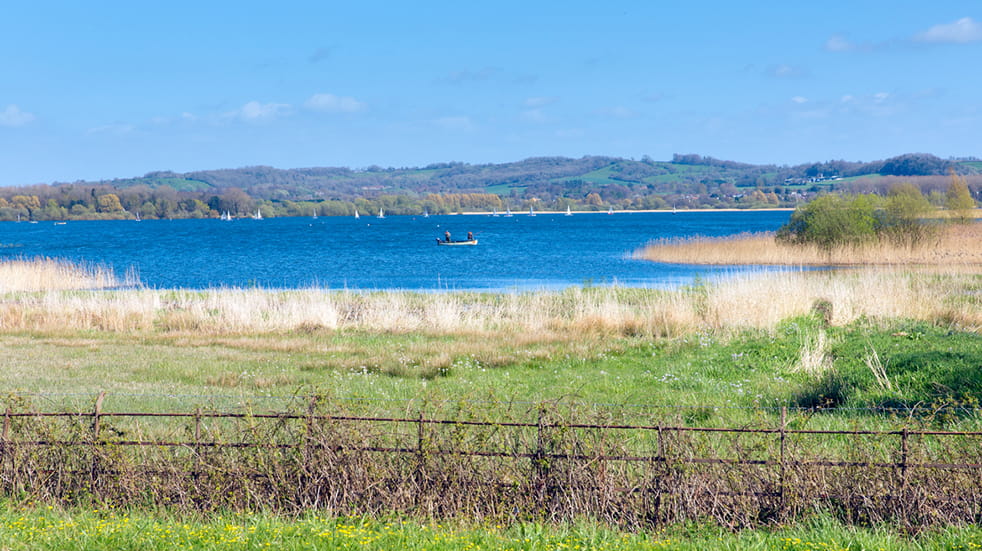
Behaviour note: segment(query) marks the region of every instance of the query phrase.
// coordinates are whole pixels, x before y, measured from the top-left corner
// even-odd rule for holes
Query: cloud
[[[263,103],[256,101],[250,101],[237,110],[226,114],[228,116],[240,119],[249,122],[256,122],[274,119],[289,113],[291,108],[290,104],[268,103]]]
[[[876,43],[861,43],[853,42],[844,35],[840,34],[835,34],[828,38],[823,46],[826,51],[831,52],[868,52],[890,48],[893,44],[890,42]]]
[[[437,126],[446,130],[461,131],[468,131],[473,130],[475,126],[472,120],[466,116],[449,116],[436,119],[431,122]]]
[[[366,104],[352,97],[342,96],[338,96],[328,93],[313,94],[304,104],[306,108],[315,111],[333,113],[353,113],[363,111],[367,109]]]
[[[781,64],[773,66],[767,68],[766,73],[769,76],[777,78],[796,78],[805,76],[805,71],[798,67],[785,64]]]
[[[931,27],[927,30],[914,36],[914,41],[918,42],[937,43],[952,43],[961,44],[982,41],[982,25],[975,21],[969,17],[964,17],[952,23],[935,25]]]
[[[832,52],[841,52],[852,51],[856,49],[856,46],[844,36],[836,34],[830,37],[826,42],[824,46],[825,50]]]
[[[539,108],[547,106],[556,103],[559,99],[555,97],[528,97],[524,102],[524,106],[531,108]]]
[[[21,110],[18,105],[10,104],[2,111],[0,111],[0,126],[11,127],[18,127],[26,125],[34,121],[36,117],[32,113]]]
[[[520,118],[524,121],[536,123],[545,123],[548,119],[541,109],[530,109],[522,112]]]
[[[795,96],[791,98],[791,101],[796,104],[804,104],[808,102],[808,99],[802,96]]]
[[[629,108],[622,106],[615,106],[598,110],[598,113],[604,116],[617,119],[628,119],[637,117],[637,113]]]

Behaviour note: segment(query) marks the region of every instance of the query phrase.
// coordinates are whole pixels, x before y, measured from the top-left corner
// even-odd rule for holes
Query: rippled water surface
[[[630,253],[654,239],[690,235],[718,236],[750,231],[774,231],[788,219],[790,212],[748,211],[740,212],[621,213],[517,215],[512,216],[458,215],[422,217],[392,216],[385,218],[280,218],[260,220],[81,221],[62,224],[0,222],[0,254],[4,257],[46,256],[111,265],[120,274],[133,267],[145,285],[156,288],[264,287],[271,288],[324,287],[338,289],[497,290],[551,289],[582,285],[609,285],[663,287],[691,282],[694,278],[734,272],[732,267],[719,268],[655,263],[630,259]],[[449,230],[455,239],[463,239],[470,230],[480,242],[475,247],[438,247],[435,240]]]

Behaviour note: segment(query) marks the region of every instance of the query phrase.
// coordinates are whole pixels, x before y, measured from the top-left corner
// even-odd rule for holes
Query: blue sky
[[[189,1],[36,1],[5,4],[0,19],[0,186],[137,176],[156,170],[184,171],[262,165],[284,168],[319,166],[420,166],[436,162],[508,162],[534,156],[604,155],[669,160],[673,153],[695,153],[745,162],[787,164],[836,159],[868,161],[916,151],[948,156],[982,155],[982,1],[670,2],[612,0],[551,2],[521,1],[311,2]]]

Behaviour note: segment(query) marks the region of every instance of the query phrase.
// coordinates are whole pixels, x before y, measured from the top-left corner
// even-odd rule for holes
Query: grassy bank
[[[830,251],[823,250],[817,246],[783,244],[776,241],[772,233],[748,234],[722,238],[707,238],[667,239],[653,242],[633,254],[635,258],[659,262],[690,264],[745,265],[838,266],[883,265],[906,266],[916,265],[929,266],[941,266],[947,269],[962,267],[976,269],[982,265],[982,224],[956,225],[947,227],[929,243],[917,248],[901,246],[885,241],[854,247],[846,247]]]
[[[982,357],[977,347],[982,326],[982,277],[965,273],[936,274],[885,270],[852,270],[841,272],[793,272],[742,276],[677,290],[591,289],[521,295],[379,293],[367,294],[306,291],[276,293],[251,290],[190,291],[56,292],[6,294],[0,304],[0,343],[8,353],[0,359],[0,381],[7,390],[84,394],[87,403],[101,390],[116,395],[158,395],[160,401],[182,402],[165,396],[289,396],[314,393],[379,401],[440,400],[574,400],[582,403],[741,406],[795,404],[795,393],[821,388],[818,383],[841,386],[837,373],[871,373],[863,358],[880,362],[890,380],[904,372],[930,367],[933,355],[946,359],[938,365]],[[860,393],[841,393],[836,402],[858,407],[887,400]]]
[[[238,549],[322,550],[349,549],[377,550],[400,549],[432,551],[470,549],[527,551],[590,550],[626,551],[660,549],[673,550],[767,550],[794,551],[873,550],[886,549],[902,551],[979,549],[982,545],[982,530],[977,526],[947,527],[912,535],[900,533],[888,525],[869,527],[850,527],[820,517],[793,527],[766,528],[733,532],[707,525],[677,525],[653,532],[622,533],[587,521],[568,525],[529,523],[476,524],[458,523],[424,523],[404,519],[328,518],[310,515],[292,519],[267,515],[214,515],[203,517],[179,517],[142,511],[61,509],[38,507],[17,508],[8,504],[0,509],[0,539],[5,550],[47,550],[162,549],[215,550]]]

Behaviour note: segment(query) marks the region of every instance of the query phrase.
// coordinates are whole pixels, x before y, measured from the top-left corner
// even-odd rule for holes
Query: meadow
[[[41,289],[12,281],[37,281],[31,273],[49,264],[4,266],[29,273],[21,279],[9,277],[0,302],[0,380],[14,399],[48,410],[68,407],[88,412],[97,393],[108,392],[105,409],[172,411],[251,404],[274,411],[307,395],[325,396],[348,411],[363,413],[414,412],[425,406],[432,415],[479,410],[483,414],[532,415],[543,403],[608,419],[635,420],[664,416],[703,426],[738,426],[765,417],[776,419],[781,406],[825,413],[809,417],[809,427],[895,427],[916,410],[918,426],[978,431],[979,415],[943,414],[956,407],[971,412],[982,389],[976,372],[982,352],[982,278],[972,266],[915,269],[893,266],[738,275],[671,290],[580,288],[557,292],[508,294],[294,291],[219,289],[205,291],[114,289],[120,283],[97,267],[73,266],[76,289]],[[624,533],[595,524],[506,523],[499,530],[455,520],[437,529],[417,519],[402,519],[394,536],[391,523],[375,518],[358,520],[364,539],[327,541],[320,548],[464,548],[565,549],[706,548],[815,549],[846,548],[972,548],[979,534],[971,529],[931,530],[912,540],[889,528],[845,526],[819,515],[815,524],[732,532],[703,523],[669,526],[666,533],[641,530]],[[240,522],[214,513],[188,524],[184,516],[170,523],[167,512],[59,510],[7,501],[6,548],[57,548],[58,537],[84,537],[72,546],[82,549],[104,545],[146,547],[148,533],[183,534],[188,548],[253,548],[285,544],[284,530],[310,543],[309,520],[251,516]],[[333,517],[315,522],[319,534],[341,534],[337,527],[352,520]],[[898,417],[868,408],[911,407]],[[139,519],[137,531],[118,523],[121,515]],[[100,536],[100,526],[116,527]]]

